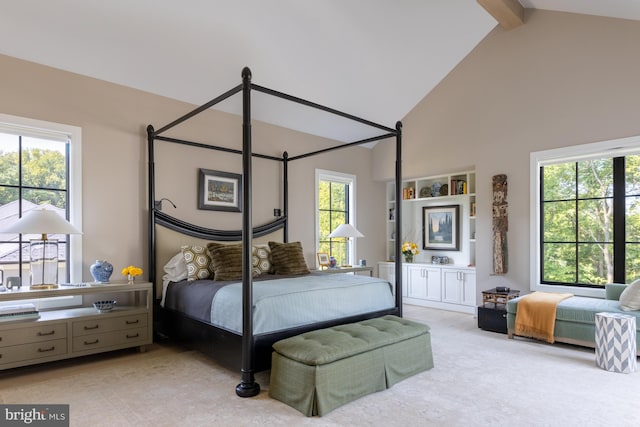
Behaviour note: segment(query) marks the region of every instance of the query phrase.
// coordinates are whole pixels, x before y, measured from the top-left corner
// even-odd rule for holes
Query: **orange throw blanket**
[[[574,295],[567,293],[558,293],[534,292],[519,299],[516,315],[515,326],[515,334],[518,335],[544,340],[550,343],[554,343],[554,330],[556,315],[556,308],[559,302]]]

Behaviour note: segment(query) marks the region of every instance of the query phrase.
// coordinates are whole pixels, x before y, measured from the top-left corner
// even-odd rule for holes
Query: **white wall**
[[[147,278],[147,157],[146,126],[151,123],[158,129],[193,109],[192,105],[71,73],[0,55],[0,94],[0,112],[17,116],[73,125],[82,128],[83,142],[83,280],[90,280],[89,267],[96,259],[107,259],[115,266],[115,280],[121,268],[130,264],[143,266]],[[383,223],[384,184],[371,181],[371,150],[357,147],[290,163],[290,219],[289,239],[302,241],[308,265],[315,266],[314,228],[314,171],[315,167],[358,175],[358,227],[366,237],[366,244],[359,244],[357,257],[375,261],[384,258],[384,232],[378,233]],[[159,182],[155,197],[168,197],[179,207],[174,209],[165,203],[164,209],[179,218],[200,223],[213,228],[240,228],[242,214],[197,210],[197,179],[198,167],[237,173],[241,171],[241,156],[215,153],[194,153],[192,149],[176,146],[167,149],[157,148],[156,174]],[[241,119],[237,116],[210,110],[171,131],[167,135],[225,147],[241,149]],[[261,123],[253,122],[254,151],[280,157],[285,149],[292,155],[337,144],[332,141]],[[259,225],[272,220],[274,207],[282,208],[280,170],[277,163],[254,159],[254,224]],[[240,69],[237,81],[228,83],[230,88],[240,82]]]
[[[527,9],[525,25],[509,32],[497,27],[431,92],[403,119],[404,131],[403,176],[408,177],[432,175],[473,168],[477,171],[477,263],[478,301],[480,291],[502,284],[521,290],[529,290],[529,153],[534,151],[612,139],[640,134],[640,57],[637,46],[640,35],[640,22],[583,15]],[[509,229],[508,233],[509,273],[503,276],[492,276],[492,252],[491,181],[493,174],[508,174]],[[379,179],[391,179],[394,171],[382,162],[391,152],[388,147],[378,146],[374,154],[374,169]]]

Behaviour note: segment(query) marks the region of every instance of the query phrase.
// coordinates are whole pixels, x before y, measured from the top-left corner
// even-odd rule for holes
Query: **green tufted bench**
[[[384,317],[313,331],[279,341],[273,345],[272,362],[269,392],[270,396],[287,404],[308,416],[323,415],[344,404],[371,393],[383,390],[412,375],[433,368],[433,362],[429,326],[393,316]]]

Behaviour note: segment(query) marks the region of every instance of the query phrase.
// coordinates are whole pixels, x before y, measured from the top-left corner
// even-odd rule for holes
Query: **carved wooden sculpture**
[[[508,229],[508,213],[507,192],[507,176],[503,174],[493,176],[493,269],[494,274],[506,274],[508,269],[507,233]]]

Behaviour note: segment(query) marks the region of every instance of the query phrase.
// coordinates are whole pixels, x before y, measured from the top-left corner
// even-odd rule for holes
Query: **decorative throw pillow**
[[[211,256],[214,273],[214,280],[219,281],[239,280],[242,279],[242,244],[225,244],[212,242],[207,244],[207,248]]]
[[[270,248],[268,244],[255,244],[252,249],[252,257],[253,273],[255,277],[262,274],[273,273],[274,271],[271,261],[271,252]]]
[[[619,300],[620,304],[622,310],[627,311],[631,311],[640,310],[640,278],[631,283],[622,293]]]
[[[187,269],[187,280],[208,279],[213,277],[213,270],[211,267],[211,258],[206,248],[196,245],[188,246],[190,245],[181,246],[182,253]]]
[[[280,243],[271,241],[268,243],[271,250],[271,254],[272,262],[274,266],[276,274],[287,275],[295,275],[308,274],[309,270],[307,266],[304,258],[302,246],[300,242]]]

